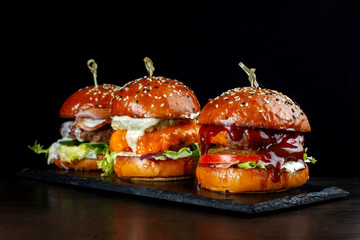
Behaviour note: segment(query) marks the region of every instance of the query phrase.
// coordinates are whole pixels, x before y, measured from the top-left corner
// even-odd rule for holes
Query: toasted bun
[[[65,118],[73,118],[80,117],[84,118],[101,119],[110,119],[110,103],[115,93],[119,90],[118,86],[107,84],[98,85],[98,87],[90,86],[79,90],[71,95],[63,104],[59,112],[59,116]]]
[[[298,187],[306,183],[309,177],[309,171],[307,165],[306,165],[305,169],[296,171],[292,173],[289,173],[285,171],[281,171],[280,176],[280,182],[273,182],[271,178],[271,170],[257,169],[222,168],[216,167],[198,166],[196,170],[196,178],[199,185],[203,188],[211,191],[229,193],[234,193],[232,194],[240,193],[265,192],[282,191]]]
[[[120,91],[114,99],[111,108],[111,116],[128,116],[134,118],[174,118],[189,117],[193,114],[200,112],[200,105],[193,91],[179,81],[161,77],[145,77],[127,83]]]
[[[154,160],[146,159],[140,160],[140,157],[117,156],[114,162],[114,170],[118,177],[134,180],[153,181],[166,181],[182,179],[194,177],[197,164],[199,158],[194,158],[190,157],[173,160]]]
[[[311,131],[309,122],[306,116],[297,104],[285,95],[276,91],[264,89],[260,89],[249,87],[242,88],[236,88],[228,91],[222,94],[218,97],[208,102],[203,109],[198,120],[198,124],[203,125],[220,125],[235,124],[240,126],[270,129],[307,132]]]
[[[84,171],[100,171],[97,166],[97,162],[102,159],[104,155],[100,154],[99,154],[97,159],[92,159],[86,158],[79,160],[75,160],[71,163],[62,161],[59,157],[55,158],[54,163],[57,166],[62,169],[70,169]]]

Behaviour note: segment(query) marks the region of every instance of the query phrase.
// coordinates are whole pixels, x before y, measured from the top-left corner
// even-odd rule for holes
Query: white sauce
[[[197,118],[200,114],[200,112],[196,113],[191,113],[190,116],[182,115],[181,118],[193,119]]]
[[[62,123],[60,130],[60,133],[63,138],[68,138],[71,131],[71,129],[75,123],[75,121],[69,121]]]
[[[305,165],[301,162],[289,161],[285,163],[281,166],[281,169],[285,169],[287,172],[291,173],[301,169],[304,169],[305,167]],[[268,166],[271,164],[267,163],[266,163],[260,160],[258,163],[264,165],[264,166]]]
[[[145,134],[145,130],[157,124],[161,121],[161,119],[155,118],[133,118],[126,116],[114,116],[112,122],[111,126],[116,130],[121,129],[126,129],[127,131],[126,135],[126,139],[130,148],[132,149],[135,154],[136,152],[138,138],[144,135]]]
[[[82,121],[83,124],[90,128],[92,128],[107,121],[106,119],[97,119],[83,118]]]
[[[58,153],[57,149],[60,144],[58,142],[54,142],[51,146],[49,150],[48,158],[47,160],[47,164],[49,165],[54,163],[54,159],[57,157]]]
[[[305,167],[303,163],[299,162],[290,161],[283,164],[282,168],[285,168],[287,172],[291,173],[301,169],[304,169]]]

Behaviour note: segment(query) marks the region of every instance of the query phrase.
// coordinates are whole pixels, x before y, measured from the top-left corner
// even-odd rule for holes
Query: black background
[[[356,167],[360,160],[358,154],[360,111],[359,77],[356,33],[359,28],[355,8],[341,1],[283,1],[274,1],[208,1],[200,2],[172,1],[156,2],[122,1],[113,5],[99,4],[80,4],[76,6],[59,2],[51,5],[33,4],[9,7],[9,16],[4,23],[3,30],[5,58],[7,63],[3,69],[3,103],[10,115],[3,114],[5,128],[10,132],[10,141],[6,148],[11,154],[3,160],[7,168],[15,169],[32,166],[45,166],[46,160],[28,150],[27,146],[37,139],[46,146],[60,138],[58,130],[64,120],[57,117],[63,100],[80,88],[93,84],[92,77],[86,65],[87,59],[94,58],[98,64],[98,82],[122,85],[136,78],[146,75],[143,60],[145,56],[152,58],[156,69],[154,75],[178,79],[189,86],[197,95],[202,107],[212,98],[231,88],[249,86],[247,76],[237,65],[242,60],[247,66],[256,68],[257,79],[265,88],[275,89],[287,95],[299,104],[308,117],[313,131],[305,135],[305,145],[309,147],[309,154],[314,156],[319,162],[310,166],[311,176],[351,177],[360,176]],[[4,97],[8,90],[11,96]]]

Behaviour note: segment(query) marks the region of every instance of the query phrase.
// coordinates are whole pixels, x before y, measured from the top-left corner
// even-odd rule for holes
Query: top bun
[[[191,118],[200,112],[200,105],[197,98],[192,90],[179,81],[162,77],[145,77],[130,82],[123,86],[122,88],[114,99],[111,108],[111,116],[126,116],[134,118]]]
[[[239,126],[270,129],[291,131],[310,132],[311,130],[309,122],[306,116],[297,104],[288,97],[279,92],[272,90],[255,88],[253,87],[244,87],[242,88],[235,88],[224,93],[212,100],[212,99],[206,104],[201,113],[198,120],[198,124],[203,125],[229,125],[234,124]]]
[[[71,95],[63,104],[59,112],[59,116],[65,118],[73,118],[80,117],[84,118],[101,119],[110,119],[110,103],[115,94],[120,88],[116,85],[104,84],[103,85],[93,86],[89,86],[79,90]]]

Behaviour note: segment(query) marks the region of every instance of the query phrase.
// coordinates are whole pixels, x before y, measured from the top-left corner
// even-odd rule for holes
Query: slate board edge
[[[315,203],[318,203],[337,199],[344,198],[350,195],[350,193],[340,188],[332,186],[330,187],[326,187],[319,192],[311,192],[304,195],[293,196],[289,199],[289,197],[285,197],[268,201],[264,203],[261,203],[254,205],[254,212],[257,213],[266,212],[266,208],[271,209],[278,210],[290,208],[299,206],[303,206]],[[276,206],[281,205],[281,208]]]
[[[218,199],[200,196],[190,193],[178,193],[173,191],[143,187],[134,185],[130,186],[122,184],[110,182],[104,182],[96,178],[77,177],[49,171],[43,171],[29,168],[25,168],[17,172],[16,175],[29,178],[74,186],[78,186],[93,189],[103,190],[115,192],[164,200],[175,202],[207,207],[241,213],[250,214],[257,214],[290,208],[301,205],[308,205],[308,204],[346,197],[349,193],[339,188],[335,187],[324,188],[321,192],[309,193],[305,196],[294,196],[290,198],[286,197],[268,201],[263,203],[251,204],[226,201]],[[327,194],[329,190],[333,191],[331,195]]]

